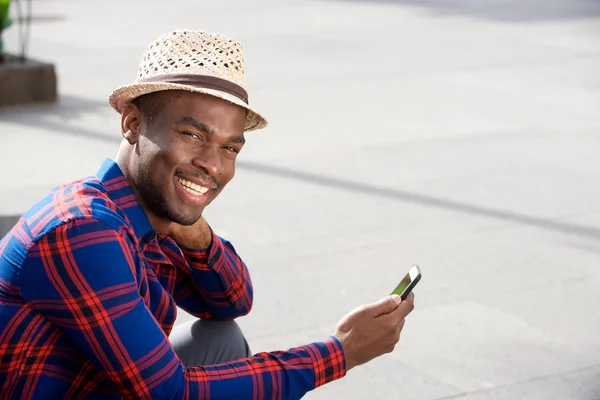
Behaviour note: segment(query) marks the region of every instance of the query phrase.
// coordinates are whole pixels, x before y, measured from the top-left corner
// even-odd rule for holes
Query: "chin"
[[[186,226],[190,226],[194,224],[201,218],[202,214],[202,210],[194,210],[192,213],[188,210],[185,211],[181,210],[177,211],[173,209],[171,209],[166,212],[166,215],[171,222],[176,223],[180,225]]]
[[[181,217],[174,219],[171,221],[179,225],[186,226],[191,226],[195,224],[200,218],[185,216],[187,217]]]

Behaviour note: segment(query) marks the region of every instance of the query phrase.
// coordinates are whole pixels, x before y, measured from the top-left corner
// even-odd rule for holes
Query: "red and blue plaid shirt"
[[[216,365],[185,368],[174,352],[168,340],[176,315],[176,305],[199,318],[231,319],[249,313],[252,303],[252,284],[246,267],[230,243],[214,233],[210,247],[203,250],[181,249],[170,237],[156,235],[126,179],[115,162],[107,159],[97,175],[57,188],[30,210],[0,242],[0,399],[23,399],[296,399],[313,389],[345,375],[345,363],[340,343],[334,338],[284,351],[261,353],[247,359]]]

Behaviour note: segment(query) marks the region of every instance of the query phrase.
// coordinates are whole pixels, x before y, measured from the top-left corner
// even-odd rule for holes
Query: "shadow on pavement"
[[[600,238],[600,228],[563,222],[550,219],[529,216],[524,214],[484,207],[461,202],[424,195],[396,189],[374,186],[359,182],[329,176],[313,174],[296,170],[260,163],[245,161],[237,161],[238,168],[267,175],[289,179],[305,183],[319,185],[346,191],[411,203],[442,209],[530,226],[546,230],[595,239]],[[0,118],[19,124],[34,126],[59,134],[67,134],[116,144],[120,141],[120,137],[106,135],[92,130],[68,126],[69,121],[80,117],[79,113],[95,112],[108,106],[103,102],[92,101],[68,96],[62,98],[59,106],[41,107],[34,107],[23,110],[11,111],[4,110],[0,111]],[[16,216],[0,216],[0,238],[4,235],[16,221]],[[408,2],[411,0],[378,0],[382,1]]]
[[[302,172],[297,170],[274,166],[266,164],[246,161],[238,161],[237,166],[242,169],[271,176],[288,179],[310,184],[314,184],[346,191],[379,197],[441,209],[498,220],[529,226],[540,229],[594,239],[600,239],[600,228],[589,226],[567,223],[546,218],[534,217],[519,213],[474,205],[466,203],[419,194],[401,190],[375,186],[363,183],[333,177]],[[0,216],[0,238],[5,235],[17,220],[19,216]]]
[[[320,185],[332,188],[410,203],[422,205],[466,214],[479,216],[557,232],[595,239],[600,239],[600,228],[589,226],[566,223],[550,219],[535,217],[513,212],[483,207],[466,203],[429,196],[396,189],[375,186],[359,182],[303,172],[286,168],[271,166],[260,163],[239,161],[238,167],[247,170],[267,175],[290,179],[307,183]]]
[[[102,133],[80,125],[76,126],[72,124],[78,122],[87,114],[97,115],[103,111],[111,112],[112,110],[107,101],[103,102],[72,96],[61,95],[57,104],[41,105],[34,105],[23,107],[8,108],[0,109],[0,120],[17,125],[21,125],[48,130],[61,134],[65,134],[75,136],[79,138],[84,137],[90,138],[111,143],[119,143],[121,137],[116,135],[112,132]]]
[[[254,162],[244,161],[239,161],[236,166],[241,169],[276,177],[294,180],[299,182],[318,185],[350,192],[390,199],[401,202],[410,203],[472,215],[523,225],[545,230],[594,239],[600,239],[600,228],[576,224],[567,223],[550,219],[530,216],[514,212],[479,206],[471,204],[414,193],[402,190],[376,186],[349,180],[322,175],[313,174],[292,169]],[[17,220],[18,216],[0,216],[0,238],[6,234]]]
[[[382,3],[413,7],[426,8],[431,15],[439,17],[454,16],[472,17],[505,22],[536,22],[584,18],[600,18],[600,1],[596,0],[333,0],[336,1],[369,3],[373,4]]]

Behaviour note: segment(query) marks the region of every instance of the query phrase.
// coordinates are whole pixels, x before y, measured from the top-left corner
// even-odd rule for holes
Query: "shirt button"
[[[176,302],[175,301],[171,296],[170,301],[171,305],[176,305]]]

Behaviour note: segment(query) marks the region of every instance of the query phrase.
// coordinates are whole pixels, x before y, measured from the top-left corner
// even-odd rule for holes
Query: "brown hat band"
[[[167,75],[149,76],[138,81],[138,83],[169,83],[186,85],[202,89],[212,89],[228,93],[238,98],[247,104],[248,104],[248,95],[246,90],[240,86],[230,81],[213,76],[190,74],[171,74]]]

